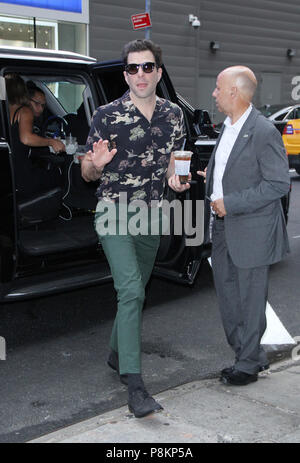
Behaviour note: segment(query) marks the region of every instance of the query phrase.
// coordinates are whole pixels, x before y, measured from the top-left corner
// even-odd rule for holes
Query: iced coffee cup
[[[175,175],[179,175],[179,179],[181,184],[186,184],[188,181],[188,177],[190,170],[190,164],[191,158],[193,153],[190,151],[176,151],[174,152],[175,164]]]
[[[71,135],[67,136],[65,141],[66,147],[66,153],[72,155],[76,153],[78,146],[77,139]]]

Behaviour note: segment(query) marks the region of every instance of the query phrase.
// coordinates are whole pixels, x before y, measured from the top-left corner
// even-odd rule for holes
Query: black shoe
[[[109,357],[107,361],[108,366],[118,373],[121,383],[125,384],[123,385],[128,385],[128,378],[126,374],[124,374],[120,375],[119,370],[119,364],[118,353],[113,350],[110,351]]]
[[[224,368],[221,372],[221,376],[225,376],[229,374],[235,369],[233,365],[232,367]],[[259,367],[259,372],[262,372],[267,370],[271,367],[270,366],[269,364],[266,364]]]
[[[233,369],[234,371],[234,366],[226,368],[225,368],[221,370],[221,375],[220,379],[221,381],[223,376],[227,376],[228,374],[232,373]]]
[[[158,412],[164,408],[150,396],[147,391],[139,388],[129,393],[128,407],[130,412],[133,413],[136,418],[140,418],[148,415],[154,412]]]
[[[234,369],[232,371],[227,374],[222,376],[221,381],[225,384],[229,384],[233,385],[240,386],[246,385],[253,382],[256,382],[258,378],[258,374],[250,374]]]

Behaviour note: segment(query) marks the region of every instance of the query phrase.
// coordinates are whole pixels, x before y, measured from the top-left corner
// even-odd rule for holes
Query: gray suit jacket
[[[253,107],[252,111],[242,128],[232,150],[227,163],[222,182],[225,208],[228,214],[224,217],[225,235],[228,248],[232,260],[235,265],[242,268],[250,268],[274,263],[282,259],[289,250],[288,240],[284,217],[280,198],[289,192],[290,185],[289,170],[287,156],[280,133],[269,120]],[[224,129],[223,128],[207,168],[206,183],[206,192],[209,197],[212,193],[213,185],[213,175],[215,160],[215,153]]]

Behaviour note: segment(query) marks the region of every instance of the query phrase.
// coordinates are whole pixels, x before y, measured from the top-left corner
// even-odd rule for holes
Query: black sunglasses
[[[44,108],[46,107],[46,103],[42,103],[32,98],[29,99],[32,101],[37,105],[42,106],[40,107]]]
[[[154,69],[156,66],[156,64],[152,62],[143,62],[145,63],[137,64],[133,63],[125,65],[125,70],[128,74],[133,75],[138,73],[139,67],[142,67],[143,72],[146,73],[152,73]]]

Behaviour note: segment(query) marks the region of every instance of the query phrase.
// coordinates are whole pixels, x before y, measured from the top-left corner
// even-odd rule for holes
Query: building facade
[[[222,120],[222,116],[217,112],[211,94],[214,88],[217,74],[227,66],[241,64],[251,67],[257,76],[259,84],[254,103],[259,107],[265,104],[294,104],[298,102],[292,97],[292,90],[295,86],[296,76],[300,75],[300,0],[253,0],[249,3],[242,0],[162,0],[150,0],[152,26],[150,30],[150,38],[161,45],[165,64],[178,92],[195,107],[208,109],[215,122]],[[119,57],[123,44],[131,40],[145,36],[145,30],[134,31],[131,22],[131,15],[145,11],[146,0],[75,0],[88,9],[88,18],[83,21],[69,21],[59,12],[50,21],[50,30],[41,9],[36,8],[28,17],[14,15],[10,25],[14,23],[14,39],[9,41],[8,36],[12,36],[12,31],[8,31],[9,16],[4,12],[8,2],[0,2],[0,44],[14,44],[34,47],[33,34],[29,26],[26,38],[19,32],[22,28],[19,21],[26,20],[28,25],[40,22],[40,28],[35,37],[35,43],[37,47],[64,49],[88,54],[100,60],[110,60]],[[194,27],[190,19],[191,14],[200,21],[200,27]],[[300,97],[300,92],[294,92],[293,96]]]
[[[300,0],[253,0],[249,2],[241,0],[151,0],[151,39],[161,44],[165,64],[178,92],[196,108],[207,108],[215,121],[222,120],[222,116],[217,113],[211,94],[214,88],[217,74],[227,66],[241,64],[251,67],[257,76],[259,84],[254,102],[256,106],[281,103],[292,104],[298,103],[292,97],[292,79],[300,73]],[[122,45],[127,41],[144,36],[143,31],[133,31],[130,19],[133,14],[143,12],[145,8],[145,0],[132,0],[128,2],[121,0],[90,0],[90,54],[101,59],[109,59],[113,56],[119,56]],[[188,20],[191,13],[200,20],[200,28],[194,28]],[[288,49],[295,51],[295,56],[287,57]]]

